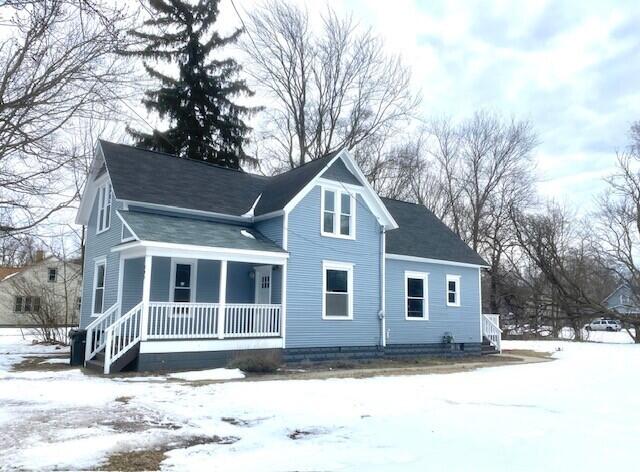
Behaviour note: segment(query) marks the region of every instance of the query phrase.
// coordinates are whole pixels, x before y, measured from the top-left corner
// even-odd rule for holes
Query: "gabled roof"
[[[273,212],[282,209],[290,201],[330,163],[340,151],[336,151],[309,162],[304,165],[287,172],[277,175],[271,178],[263,191],[263,195],[255,208],[255,215],[257,216]]]
[[[254,229],[239,225],[229,224],[194,218],[169,216],[146,212],[120,210],[116,212],[137,240],[196,246],[204,246],[220,248],[275,252],[284,253],[283,249]]]
[[[99,144],[102,151],[115,194],[118,199],[237,216],[245,214],[250,209],[269,181],[266,177],[225,168],[200,161],[185,159],[179,159],[172,155],[100,140]]]
[[[382,198],[383,202],[398,224],[399,228],[386,232],[386,254],[394,254],[484,266],[488,265],[485,261],[430,211],[424,206],[392,199]]]
[[[177,158],[173,155],[100,140],[90,176],[96,178],[102,170],[102,159],[117,199],[132,203],[140,203],[206,213],[238,219],[248,219],[281,211],[305,194],[316,179],[335,161],[341,158],[346,166],[362,183],[368,203],[384,225],[389,228],[396,227],[395,222],[345,149],[330,153],[293,170],[271,177],[267,177],[226,168],[200,161]],[[88,220],[91,204],[96,194],[95,185],[88,185],[82,198],[76,221],[84,225]]]

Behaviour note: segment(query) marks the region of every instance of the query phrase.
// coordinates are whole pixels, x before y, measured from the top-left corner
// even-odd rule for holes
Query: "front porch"
[[[88,365],[101,367],[105,374],[120,370],[141,354],[215,351],[282,348],[284,343],[286,272],[287,254],[283,252],[225,251],[217,248],[167,247],[172,245],[144,244],[137,241],[116,248],[120,253],[118,292],[118,302],[98,316],[87,328],[86,361]]]

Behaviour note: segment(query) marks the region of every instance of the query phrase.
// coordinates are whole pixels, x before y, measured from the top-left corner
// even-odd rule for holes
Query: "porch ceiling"
[[[203,246],[228,249],[273,252],[285,255],[286,251],[254,229],[243,226],[190,218],[169,216],[143,212],[119,210],[118,214],[138,240],[195,246]]]

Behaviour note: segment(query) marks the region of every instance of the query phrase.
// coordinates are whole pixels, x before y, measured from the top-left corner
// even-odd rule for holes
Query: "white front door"
[[[272,266],[259,266],[255,268],[255,304],[271,304]]]

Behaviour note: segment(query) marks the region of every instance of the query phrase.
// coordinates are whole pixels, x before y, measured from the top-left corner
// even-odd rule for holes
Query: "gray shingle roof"
[[[253,228],[184,217],[176,217],[145,212],[120,210],[119,213],[140,240],[213,247],[276,252],[282,253],[287,252]],[[247,233],[254,237],[246,236]]]
[[[263,194],[255,209],[256,216],[276,211],[281,209],[296,195],[324,168],[339,151],[336,151],[314,160],[302,166],[287,172],[272,177],[267,185],[264,189]]]
[[[100,142],[117,199],[143,202],[238,216],[245,214],[251,209],[258,196],[262,195],[254,211],[256,216],[280,210],[316,176],[339,151],[335,151],[295,169],[272,177],[267,177],[221,167],[204,162],[186,159],[179,159],[172,155],[109,142],[102,140]]]
[[[248,212],[270,179],[265,177],[224,168],[203,162],[186,159],[179,159],[171,155],[108,142],[100,141],[115,194],[118,199],[143,202],[238,216]]]
[[[280,210],[321,171],[339,151],[334,152],[298,168],[273,177],[266,177],[228,169],[198,161],[177,158],[171,155],[104,141],[100,142],[117,199],[143,202],[238,216],[248,212],[259,195],[262,195],[254,211],[256,216]],[[382,198],[384,204],[400,227],[387,233],[387,253],[482,265],[487,265],[484,260],[426,208],[415,204]],[[243,228],[256,236],[255,241],[240,235],[240,226],[183,218],[122,211],[123,217],[141,232],[137,236],[148,240],[233,248],[284,251],[255,230]]]
[[[480,265],[488,265],[483,259],[431,212],[424,206],[401,201],[383,198],[382,201],[398,224],[399,228],[386,232],[386,253],[395,254]]]

